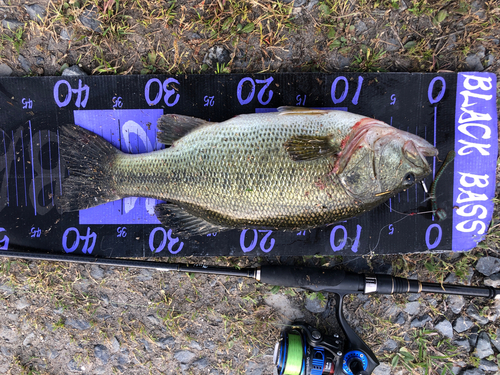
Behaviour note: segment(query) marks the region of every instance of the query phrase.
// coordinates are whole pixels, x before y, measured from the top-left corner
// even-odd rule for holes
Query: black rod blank
[[[365,275],[337,270],[318,268],[279,266],[264,266],[260,268],[248,268],[238,269],[230,267],[223,267],[200,265],[189,265],[185,264],[110,258],[97,258],[88,256],[65,254],[47,254],[25,251],[1,251],[0,256],[4,257],[63,262],[137,268],[153,269],[161,271],[167,271],[212,274],[228,276],[252,278],[267,284],[291,287],[299,287],[315,291],[322,291],[345,294],[372,293],[382,294],[405,293],[414,293],[423,292],[427,293],[448,294],[487,298],[491,299],[500,294],[500,290],[492,287],[479,287],[423,282],[384,275],[374,275],[378,281],[378,285],[373,289],[367,292],[367,287],[373,280],[373,276]]]
[[[482,297],[491,299],[500,294],[500,290],[492,287],[487,286],[483,287],[465,286],[456,285],[448,284],[441,284],[435,283],[421,282],[422,286],[421,291],[425,293],[434,293],[443,294],[458,295],[474,297]]]
[[[43,254],[24,251],[8,251],[4,252],[0,252],[0,256],[11,258],[19,258],[23,259],[51,261],[101,265],[136,268],[151,269],[162,271],[168,271],[185,272],[209,274],[214,274],[230,276],[255,278],[256,273],[256,269],[239,269],[227,267],[213,267],[202,265],[186,265],[175,263],[171,263],[148,261],[142,261],[125,259],[107,258],[97,258],[78,255]]]

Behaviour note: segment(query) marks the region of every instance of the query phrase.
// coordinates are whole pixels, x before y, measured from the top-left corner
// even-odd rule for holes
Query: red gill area
[[[339,173],[344,169],[355,150],[368,145],[366,141],[366,136],[373,127],[379,127],[384,129],[391,128],[389,125],[381,121],[371,118],[363,118],[354,125],[349,133],[341,142],[341,150],[338,154],[338,157],[333,168],[332,173]]]

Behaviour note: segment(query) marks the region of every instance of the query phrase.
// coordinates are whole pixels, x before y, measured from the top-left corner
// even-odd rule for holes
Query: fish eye
[[[415,176],[414,174],[410,172],[405,175],[402,182],[403,182],[403,185],[408,186],[409,186],[415,183]]]

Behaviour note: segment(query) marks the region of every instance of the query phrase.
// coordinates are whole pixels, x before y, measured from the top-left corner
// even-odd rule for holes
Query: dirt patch
[[[314,0],[291,3],[272,1],[255,2],[251,1],[159,1],[137,0],[94,2],[68,1],[37,1],[35,10],[33,4],[21,1],[4,2],[0,2],[0,14],[3,18],[0,54],[0,62],[9,67],[14,75],[58,75],[68,66],[77,64],[90,74],[106,73],[110,74],[169,73],[289,71],[335,71],[339,70],[380,71],[485,70],[499,72],[499,8],[495,1],[466,2],[389,0],[335,2],[331,0],[318,1]],[[215,46],[223,48],[227,57],[218,61],[206,61],[209,50]]]

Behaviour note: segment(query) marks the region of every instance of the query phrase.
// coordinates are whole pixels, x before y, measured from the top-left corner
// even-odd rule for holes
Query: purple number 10
[[[342,76],[338,76],[333,82],[331,88],[331,97],[334,104],[338,104],[342,102],[346,99],[349,89],[349,83],[346,77]],[[357,88],[354,96],[352,100],[352,104],[357,105],[361,91],[363,81],[363,77],[359,76],[358,79]],[[337,85],[340,81],[344,81],[344,90],[338,99],[336,93],[337,89]]]

